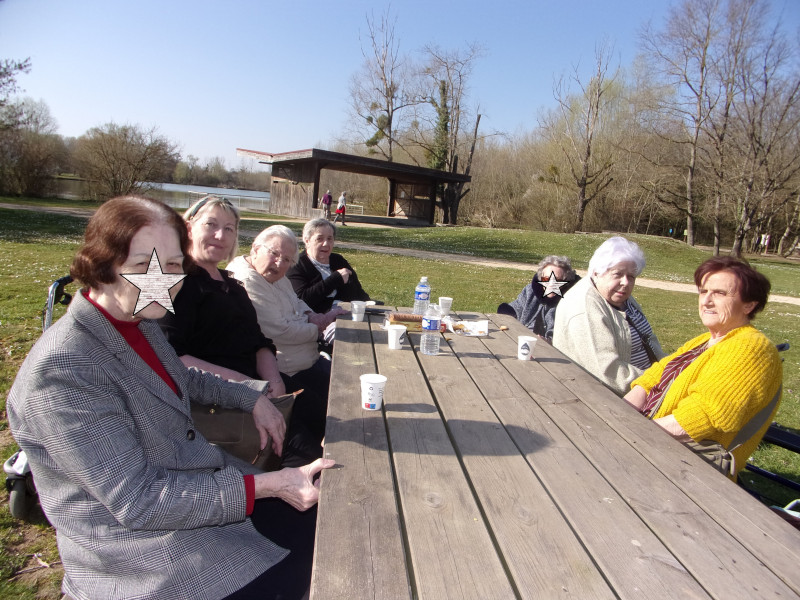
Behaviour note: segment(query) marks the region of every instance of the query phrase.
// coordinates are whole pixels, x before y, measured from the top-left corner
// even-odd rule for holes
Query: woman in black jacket
[[[331,309],[334,300],[347,301],[359,300],[364,302],[371,299],[362,287],[355,272],[346,259],[339,254],[332,252],[335,240],[335,226],[324,219],[314,219],[305,224],[303,231],[303,240],[305,249],[300,255],[296,264],[288,271],[287,275],[298,297],[302,300],[315,312],[325,313]]]

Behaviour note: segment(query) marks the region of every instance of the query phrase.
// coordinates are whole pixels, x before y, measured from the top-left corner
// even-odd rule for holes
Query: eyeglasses
[[[259,246],[262,248],[277,262],[286,262],[293,263],[293,257],[285,256],[278,252],[272,249],[265,246]]]
[[[227,198],[215,196],[206,196],[195,204],[184,216],[185,221],[191,221],[203,207],[212,202],[216,204],[223,205],[230,208],[238,217],[237,209],[234,206]]]

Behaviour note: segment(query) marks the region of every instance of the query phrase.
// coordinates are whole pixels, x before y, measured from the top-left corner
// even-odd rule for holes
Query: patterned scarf
[[[671,385],[681,372],[691,364],[708,347],[707,343],[696,347],[672,359],[665,367],[660,380],[656,385],[652,387],[646,397],[645,405],[641,412],[651,419],[656,414],[662,403],[664,396]]]

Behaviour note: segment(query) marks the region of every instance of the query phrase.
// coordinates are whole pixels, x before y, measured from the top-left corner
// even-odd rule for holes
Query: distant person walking
[[[332,219],[331,218],[331,212],[332,196],[329,189],[323,196],[321,202],[323,210],[323,217],[328,220]]]
[[[345,221],[346,207],[346,191],[343,191],[339,198],[337,202],[336,215],[333,220],[334,224],[338,219],[341,215],[342,226],[346,225]]]

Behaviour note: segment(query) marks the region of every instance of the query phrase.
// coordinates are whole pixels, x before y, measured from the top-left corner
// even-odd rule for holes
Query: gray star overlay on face
[[[561,287],[567,284],[567,281],[558,281],[554,273],[551,271],[549,278],[545,281],[539,281],[538,283],[543,286],[544,290],[543,294],[546,296],[551,293],[555,293],[555,294],[563,297],[563,294],[561,290]]]
[[[174,309],[170,295],[169,290],[185,278],[187,274],[179,274],[163,273],[161,268],[156,249],[154,247],[146,274],[119,274],[139,289],[139,293],[134,311],[134,316],[139,312],[154,302],[174,314]]]

